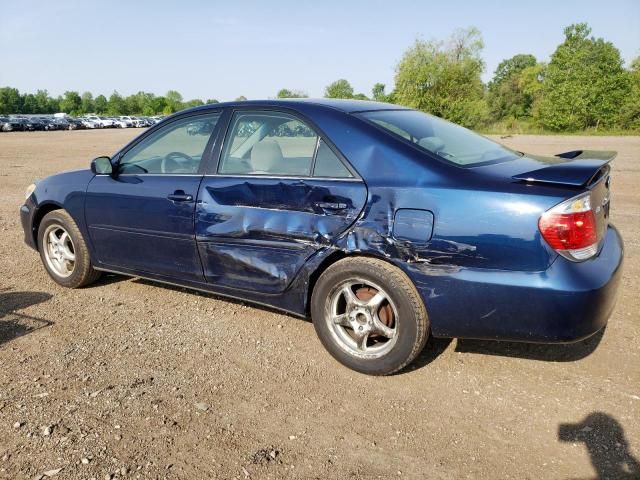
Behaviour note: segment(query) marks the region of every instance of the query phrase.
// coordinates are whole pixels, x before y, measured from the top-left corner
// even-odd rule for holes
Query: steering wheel
[[[169,153],[162,158],[161,162],[160,169],[162,173],[192,173],[192,166],[190,165],[193,161],[193,157],[181,152],[175,151]],[[179,157],[187,161],[186,168],[184,163],[179,160]]]

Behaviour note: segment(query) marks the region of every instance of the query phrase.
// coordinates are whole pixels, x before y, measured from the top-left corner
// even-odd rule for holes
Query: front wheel
[[[101,273],[92,267],[87,246],[76,224],[69,214],[63,210],[55,210],[45,215],[40,224],[38,232],[38,248],[44,266],[50,276],[56,283],[69,288],[79,288],[93,283],[100,277]]]
[[[319,278],[312,295],[311,310],[314,327],[322,343],[332,356],[345,366],[362,373],[373,375],[387,375],[399,371],[410,363],[423,349],[428,337],[429,323],[425,306],[413,283],[399,268],[381,260],[363,257],[351,257],[339,261],[329,267]]]

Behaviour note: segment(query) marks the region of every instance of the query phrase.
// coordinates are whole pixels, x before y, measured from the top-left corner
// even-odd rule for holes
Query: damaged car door
[[[366,202],[367,190],[365,183],[331,143],[301,118],[283,111],[238,109],[233,113],[223,145],[219,149],[219,160],[212,172],[204,177],[199,193],[196,209],[196,236],[206,281],[220,287],[274,294],[284,291],[308,258],[320,250],[331,246],[358,217]]]

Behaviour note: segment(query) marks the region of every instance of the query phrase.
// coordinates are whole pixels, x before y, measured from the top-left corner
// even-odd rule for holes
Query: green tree
[[[373,100],[380,102],[387,102],[388,100],[388,96],[385,91],[386,87],[386,85],[381,83],[375,83],[372,89],[372,96]]]
[[[602,38],[589,37],[591,30],[585,22],[564,28],[565,41],[557,47],[545,72],[543,97],[540,107],[540,120],[543,126],[553,130],[580,130],[590,127],[609,126],[613,125],[630,89],[629,79],[623,67],[623,61],[617,48]]]
[[[50,101],[52,100],[49,96],[47,90],[37,90],[36,94],[34,95],[36,103],[36,109],[37,113],[55,113],[57,110],[51,110],[51,106]]]
[[[167,106],[167,102],[165,97],[163,96],[157,96],[152,99],[151,103],[151,107],[155,115],[156,114],[162,114]]]
[[[47,111],[50,113],[56,113],[61,112],[61,108],[60,106],[62,99],[63,98],[59,96],[57,97],[49,97],[47,100]]]
[[[544,80],[547,64],[543,63],[537,63],[536,65],[524,68],[518,76],[519,88],[524,96],[526,104],[530,106],[528,114],[537,121],[539,117],[540,104],[542,99],[543,93]]]
[[[116,116],[120,115],[125,115],[130,112],[127,111],[125,100],[117,91],[114,91],[109,98],[107,108],[107,114]]]
[[[81,113],[95,113],[95,106],[93,96],[91,92],[84,92],[81,97]]]
[[[60,109],[64,112],[69,113],[75,115],[81,112],[82,106],[82,100],[78,92],[74,91],[65,91],[61,102],[60,103]]]
[[[25,94],[22,100],[22,104],[21,113],[33,114],[36,113],[44,113],[38,111],[38,106],[36,97],[32,94]]]
[[[291,90],[284,88],[280,90],[279,90],[276,96],[278,98],[307,98],[308,96],[305,92],[298,90]]]
[[[214,104],[221,103],[216,99],[207,99],[205,103],[206,104]]]
[[[244,96],[242,95],[238,97],[234,100],[237,101],[245,101],[248,99]]]
[[[340,79],[333,82],[326,87],[324,97],[326,98],[345,99],[349,99],[353,98],[354,94],[353,88],[349,82],[345,79]]]
[[[101,94],[97,96],[94,100],[94,105],[96,113],[101,114],[105,113],[107,111],[108,103],[108,102],[105,96]]]
[[[369,99],[365,94],[361,93],[354,94],[352,98],[358,100],[369,100]]]
[[[640,129],[640,57],[636,57],[632,62],[630,72],[629,70],[628,75],[630,86],[630,91],[621,108],[619,116],[619,123],[623,128]]]
[[[182,106],[183,99],[182,95],[178,92],[174,90],[169,90],[165,96],[166,101],[166,105],[164,109],[164,114],[170,114],[179,111],[183,109],[183,104]]]
[[[17,88],[4,87],[0,89],[0,114],[7,114],[20,113],[22,106],[22,98]]]
[[[455,32],[447,42],[418,40],[404,54],[396,68],[394,101],[450,120],[468,127],[475,127],[485,119],[487,110],[481,74],[484,68],[484,64],[480,56],[483,44],[479,31],[475,27]]]
[[[193,99],[188,101],[183,104],[183,108],[190,108],[200,106],[206,104],[200,99]]]
[[[537,63],[536,59],[533,55],[525,54],[519,54],[502,61],[498,66],[492,80],[488,85],[488,90],[487,101],[492,115],[495,120],[507,117],[517,118],[530,115],[532,106],[533,98],[523,92],[520,78],[523,71],[527,68],[534,67]]]

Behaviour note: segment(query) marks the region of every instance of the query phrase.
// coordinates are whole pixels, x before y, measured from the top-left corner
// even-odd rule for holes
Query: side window
[[[320,138],[318,145],[313,175],[315,177],[349,178],[354,177],[342,162],[325,142]]]
[[[119,163],[119,173],[124,174],[130,173],[137,174],[193,174],[198,172],[201,160],[208,141],[220,117],[219,111],[206,114],[184,118],[170,123],[147,137],[124,154]]]
[[[231,128],[226,140],[218,172],[222,174],[231,174],[285,176],[304,176],[348,178],[353,176],[340,160],[313,129],[300,120],[288,114],[277,112],[237,112],[232,119]]]
[[[312,129],[296,118],[283,113],[273,112],[238,112],[233,117],[231,130],[227,139],[218,171],[224,174],[245,174],[295,176],[310,176],[318,137]]]

